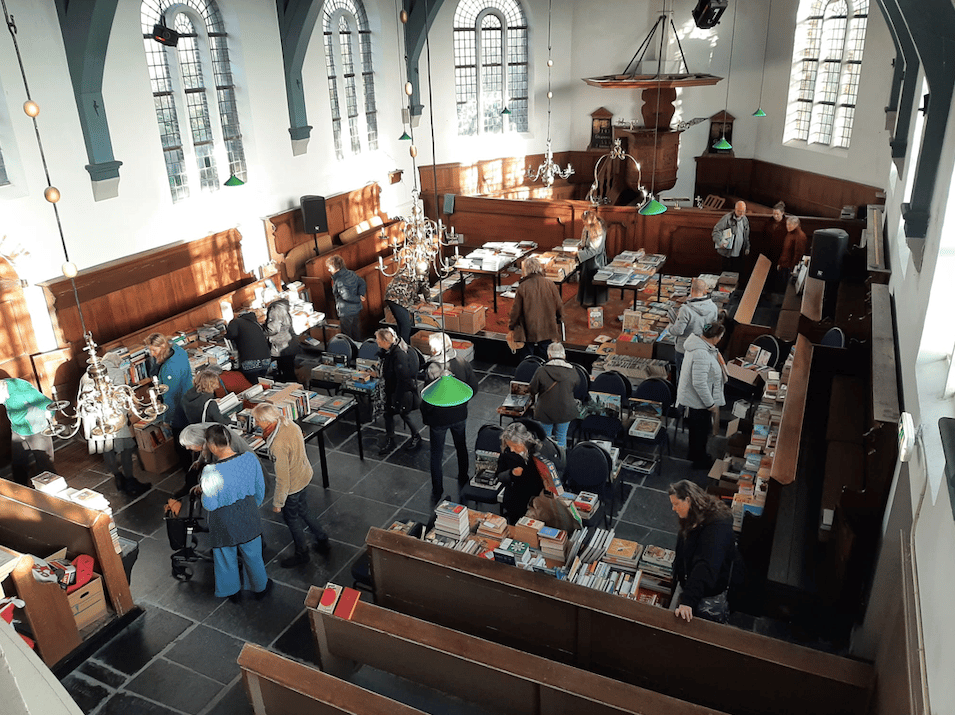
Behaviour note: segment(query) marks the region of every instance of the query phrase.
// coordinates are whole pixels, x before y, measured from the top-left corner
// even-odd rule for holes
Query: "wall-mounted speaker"
[[[328,232],[328,226],[325,197],[321,196],[302,196],[300,200],[303,223],[305,233],[312,234],[322,234]]]
[[[697,27],[704,29],[708,29],[716,26],[726,9],[728,4],[728,0],[699,0],[696,7],[693,9],[692,14]]]
[[[172,47],[176,47],[179,39],[179,33],[167,27],[160,23],[161,24],[155,24],[153,30],[153,39],[161,44]]]
[[[842,274],[842,264],[848,248],[848,235],[845,230],[834,228],[816,230],[812,236],[811,253],[808,275],[815,278],[826,281],[840,281]]]

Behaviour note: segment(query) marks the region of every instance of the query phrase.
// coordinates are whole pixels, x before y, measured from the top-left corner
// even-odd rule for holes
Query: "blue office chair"
[[[590,388],[590,378],[589,371],[581,365],[575,363],[571,363],[577,372],[578,377],[578,381],[574,389],[574,397],[582,403],[587,402]]]
[[[751,342],[755,345],[764,350],[766,350],[770,353],[770,357],[768,363],[774,369],[778,368],[781,359],[785,359],[785,355],[779,342],[773,335],[767,333],[759,336]]]
[[[672,454],[666,420],[673,403],[669,387],[664,383],[648,380],[644,380],[637,388],[633,397],[658,402],[662,405],[662,413],[664,417],[664,424],[655,437],[651,439],[638,437],[628,436],[629,441],[636,446],[652,447],[657,458],[661,455],[664,443],[668,454]]]
[[[610,456],[604,449],[589,441],[578,443],[568,454],[563,483],[567,489],[574,493],[586,491],[597,494],[604,509],[605,525],[609,529],[613,522],[615,507],[615,494],[611,479],[612,473],[612,461]]]
[[[488,452],[497,454],[501,453],[501,435],[503,428],[497,425],[485,424],[479,430],[475,442],[475,452]],[[499,490],[495,491],[473,486],[468,482],[459,485],[459,503],[475,502],[475,504],[497,504],[501,513],[498,498]]]
[[[545,362],[538,356],[528,356],[521,361],[517,367],[514,374],[514,380],[516,381],[529,383],[538,369]]]
[[[364,341],[360,345],[357,353],[357,357],[363,359],[378,359],[380,348],[374,338],[369,338]]]
[[[345,356],[348,365],[353,366],[358,352],[358,346],[354,340],[343,333],[339,333],[330,340],[327,347],[327,352],[333,353]]]

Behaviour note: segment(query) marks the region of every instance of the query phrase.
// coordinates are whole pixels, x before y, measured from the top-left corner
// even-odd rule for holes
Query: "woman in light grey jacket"
[[[704,325],[702,336],[691,335],[685,342],[685,357],[677,391],[677,404],[688,408],[689,447],[687,456],[692,462],[692,467],[698,469],[708,469],[713,461],[706,451],[708,434],[719,414],[719,407],[725,404],[724,387],[727,378],[723,359],[716,346],[726,331],[721,321]]]

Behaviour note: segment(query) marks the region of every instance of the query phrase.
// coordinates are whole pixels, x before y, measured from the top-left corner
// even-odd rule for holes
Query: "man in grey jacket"
[[[712,235],[717,252],[724,257],[723,271],[739,272],[742,264],[741,257],[750,253],[750,228],[748,219],[746,215],[746,203],[739,200],[735,205],[734,211],[724,215],[714,227]]]
[[[339,255],[333,255],[326,261],[326,265],[332,277],[332,291],[341,325],[342,332],[356,341],[361,341],[360,316],[366,293],[366,282],[352,271],[346,268],[344,261]]]
[[[710,298],[706,281],[698,277],[691,282],[690,298],[677,310],[675,303],[669,307],[669,316],[671,323],[668,331],[675,337],[675,383],[679,384],[679,377],[685,353],[685,341],[691,335],[700,335],[703,331],[705,325],[717,322],[719,310],[714,301]]]

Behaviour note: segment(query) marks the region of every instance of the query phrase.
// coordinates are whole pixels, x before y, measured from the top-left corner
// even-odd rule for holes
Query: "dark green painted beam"
[[[405,39],[407,78],[412,83],[413,93],[408,99],[411,116],[420,116],[423,110],[420,93],[420,74],[419,67],[421,56],[425,49],[427,36],[437,14],[445,0],[402,0],[403,7],[408,14],[409,19],[405,27]]]
[[[118,0],[56,0],[56,7],[75,99],[89,162],[85,167],[93,181],[118,178],[121,162],[114,159],[102,90],[103,74],[109,38]]]
[[[892,158],[896,159],[905,157],[908,149],[908,136],[911,123],[912,109],[919,93],[918,81],[920,62],[913,39],[906,29],[900,10],[893,2],[880,3],[880,8],[892,36],[896,51],[892,86],[889,105],[885,110],[897,112],[890,145]]]
[[[302,72],[305,57],[312,33],[316,26],[322,4],[321,0],[276,0],[283,59],[290,124],[289,131],[292,140],[308,139],[312,128],[307,122],[304,87]]]
[[[924,244],[931,215],[930,207],[936,186],[945,133],[955,88],[955,8],[951,0],[879,0],[885,15],[890,18],[896,32],[900,36],[907,34],[913,43],[924,71],[930,94],[930,103],[927,108],[922,144],[917,163],[910,201],[902,205],[905,234],[917,268],[921,269]]]

